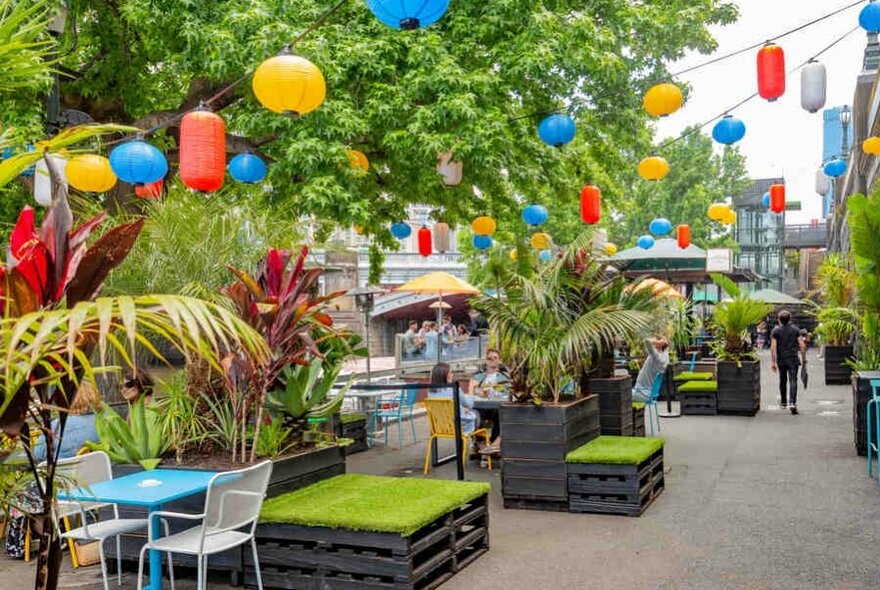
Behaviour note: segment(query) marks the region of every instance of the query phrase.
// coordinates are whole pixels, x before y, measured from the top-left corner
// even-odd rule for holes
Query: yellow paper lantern
[[[872,155],[880,155],[880,137],[873,136],[868,138],[863,142],[862,147],[864,153]]]
[[[644,108],[651,116],[658,117],[666,116],[675,112],[681,108],[683,101],[683,95],[680,89],[677,85],[670,83],[662,83],[652,87],[645,95],[643,100]]]
[[[287,53],[283,53],[262,62],[253,75],[252,84],[256,97],[262,105],[274,112],[293,115],[300,115],[308,113],[320,106],[326,96],[326,84],[323,75],[316,65],[303,57]]]
[[[472,223],[472,230],[475,235],[489,236],[494,234],[496,230],[496,222],[492,217],[486,216],[481,216],[474,219]]]
[[[364,233],[364,227],[360,225],[354,225],[353,227],[357,235],[363,235]]]
[[[66,173],[69,184],[80,191],[87,192],[106,192],[115,186],[117,178],[112,170],[108,159],[102,156],[93,154],[84,154],[73,157],[67,164]]]
[[[642,160],[638,166],[638,174],[643,179],[651,181],[658,181],[664,178],[669,173],[669,165],[667,161],[661,157],[657,156],[651,156]]]
[[[716,221],[722,221],[725,217],[730,209],[728,205],[724,203],[714,203],[708,208],[708,212],[707,212],[709,219]]]
[[[735,223],[737,219],[737,215],[735,211],[728,209],[724,216],[720,221],[723,225],[730,225]]]
[[[349,149],[345,152],[352,168],[358,169],[365,173],[369,172],[369,161],[366,155],[360,151],[352,149]]]
[[[530,242],[532,248],[539,250],[543,250],[551,248],[551,239],[549,235],[543,232],[539,232],[532,235]]]
[[[612,256],[618,252],[618,248],[616,244],[608,242],[610,243],[606,243],[603,250],[607,256]]]
[[[511,249],[509,256],[511,260],[516,261],[518,257],[517,250],[518,249],[513,249],[512,251]]]

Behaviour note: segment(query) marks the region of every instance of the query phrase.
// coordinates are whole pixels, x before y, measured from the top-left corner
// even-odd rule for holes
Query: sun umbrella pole
[[[437,313],[437,357],[436,359],[438,363],[441,361],[442,341],[442,335],[441,331],[442,327],[443,309],[443,295],[442,291],[438,292],[439,299],[439,303]]]

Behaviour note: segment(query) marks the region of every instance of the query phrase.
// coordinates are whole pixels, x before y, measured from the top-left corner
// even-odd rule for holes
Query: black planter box
[[[611,435],[633,436],[632,407],[632,381],[627,377],[615,377],[606,379],[589,379],[587,386],[589,392],[599,396],[600,419],[601,433]]]
[[[853,347],[849,346],[824,346],[824,359],[825,385],[846,385],[851,383],[852,368],[846,365],[846,361],[854,359]]]
[[[640,516],[664,489],[663,448],[638,465],[592,464],[572,463],[568,464],[568,472],[570,511],[580,513],[607,513]]]
[[[395,534],[283,524],[259,524],[256,535],[263,584],[266,589],[292,590],[308,589],[349,590],[428,590],[436,588],[486,552],[489,547],[487,495],[483,495],[447,514],[406,537]],[[250,551],[244,557],[244,581],[249,588],[257,585]]]
[[[568,511],[568,501],[565,457],[567,453],[585,444],[599,435],[599,397],[595,395],[555,404],[546,403],[540,406],[528,404],[503,404],[500,413],[502,449],[502,491],[505,508],[515,508]]]
[[[271,497],[296,490],[321,480],[346,473],[344,447],[330,446],[273,461],[273,468],[266,497]],[[237,548],[209,556],[209,569],[230,572],[232,585],[240,585],[242,569],[242,553],[249,553],[249,548]],[[146,533],[123,535],[121,545],[124,570],[136,572],[139,553],[145,541]],[[204,510],[205,493],[199,493],[166,504],[163,509],[168,511],[197,514]],[[196,560],[192,555],[174,554],[174,567],[192,568],[192,577],[195,577]],[[120,506],[120,516],[124,518],[145,518],[145,508]],[[114,478],[144,470],[139,465],[113,465]],[[169,523],[172,534],[194,526],[193,522],[173,518]],[[182,469],[203,471],[190,466],[178,467],[172,463],[159,465],[163,469]],[[183,572],[174,571],[179,578]]]
[[[760,370],[760,360],[738,362],[721,361],[717,362],[717,377],[718,387],[716,395],[717,408],[718,414],[729,414],[753,416],[759,411],[761,395]]]
[[[632,407],[633,425],[633,432],[632,436],[637,436],[644,437],[646,428],[645,423],[645,407],[639,407],[641,408]]]
[[[867,452],[867,424],[866,419],[867,403],[872,397],[872,393],[870,383],[871,379],[880,379],[880,371],[859,371],[854,373],[851,381],[853,393],[853,419],[854,445],[858,455],[865,456]],[[875,418],[873,411],[872,418]]]
[[[354,442],[344,448],[345,456],[368,450],[367,437],[367,423],[365,417],[354,420],[350,419],[345,420],[341,414],[334,417],[334,431],[337,437],[352,439]]]

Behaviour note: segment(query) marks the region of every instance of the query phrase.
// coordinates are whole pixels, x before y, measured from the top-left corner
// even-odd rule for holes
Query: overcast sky
[[[788,213],[787,223],[805,223],[821,216],[821,199],[814,191],[815,173],[821,164],[822,148],[822,113],[809,114],[800,107],[800,72],[788,77],[785,95],[772,104],[758,97],[732,112],[747,125],[746,137],[737,145],[746,157],[750,176],[754,178],[785,176],[788,200],[799,200],[804,204],[802,213]],[[756,71],[756,49],[733,58],[681,76],[681,80],[691,84],[690,98],[682,110],[658,122],[657,141],[679,134],[685,127],[708,120],[757,90]],[[767,39],[851,3],[846,0],[737,0],[741,17],[732,25],[711,29],[719,44],[715,55],[721,55]],[[851,103],[858,74],[861,70],[867,34],[860,28],[820,57],[828,72],[828,97],[826,108]],[[858,24],[859,5],[778,41],[785,52],[787,71],[805,61]],[[693,54],[670,66],[671,73],[708,59],[702,54]],[[711,133],[711,124],[704,131]]]

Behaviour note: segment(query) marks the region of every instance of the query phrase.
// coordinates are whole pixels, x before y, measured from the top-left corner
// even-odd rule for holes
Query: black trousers
[[[798,365],[791,367],[782,365],[778,365],[781,404],[785,405],[789,404],[793,406],[797,405]]]

